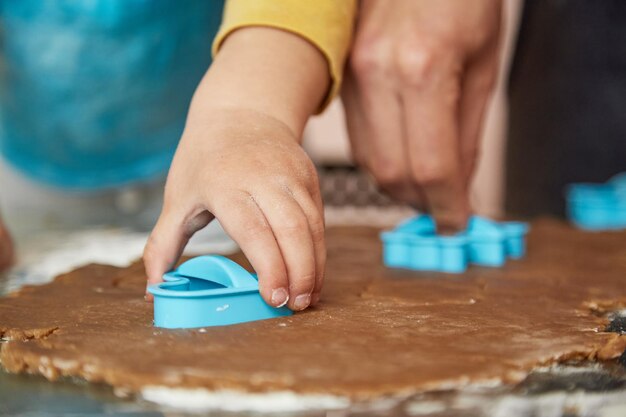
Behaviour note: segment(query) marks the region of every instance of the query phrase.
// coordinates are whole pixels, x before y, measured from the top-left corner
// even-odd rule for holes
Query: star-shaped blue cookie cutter
[[[427,271],[434,271],[450,273],[463,273],[470,264],[493,267],[499,267],[505,264],[507,258],[518,259],[524,257],[526,248],[525,237],[530,227],[524,222],[495,222],[479,216],[472,216],[465,231],[454,235],[436,235],[436,224],[430,215],[419,215],[402,223],[392,230],[386,231],[381,234],[383,245],[383,261],[387,267]]]
[[[581,183],[568,185],[566,192],[567,213],[571,222],[579,228],[593,231],[626,229],[626,172],[613,177],[605,183],[601,184]]]
[[[164,275],[164,282],[150,286],[148,290],[154,297],[154,326],[164,328],[194,328],[229,325],[292,315],[292,311],[285,307],[275,308],[265,303],[260,294],[257,277],[231,260],[219,255],[210,255],[193,258],[183,263],[176,269]]]

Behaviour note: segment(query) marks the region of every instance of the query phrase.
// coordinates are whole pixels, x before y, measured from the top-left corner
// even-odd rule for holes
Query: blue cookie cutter
[[[148,290],[154,297],[154,326],[164,328],[192,328],[229,325],[292,315],[292,311],[285,307],[275,308],[265,303],[260,294],[257,277],[236,263],[222,256],[211,255],[193,258],[181,264],[178,268],[164,275],[164,282],[150,286]]]
[[[437,235],[435,222],[430,215],[420,215],[402,223],[392,230],[383,232],[381,236],[383,243],[383,261],[387,267],[435,271],[450,273],[460,273],[465,272],[469,263],[483,266],[500,267],[506,262],[507,258],[518,259],[525,255],[526,246],[525,237],[530,227],[524,222],[496,222],[477,216],[470,217],[466,231],[448,236]]]
[[[568,185],[566,192],[567,214],[573,224],[582,229],[595,231],[606,230],[615,230],[626,229],[626,172],[615,176],[605,183],[601,184],[581,183]]]

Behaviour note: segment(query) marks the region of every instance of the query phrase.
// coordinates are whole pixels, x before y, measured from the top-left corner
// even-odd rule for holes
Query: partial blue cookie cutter
[[[383,244],[383,261],[387,267],[435,271],[450,273],[460,273],[465,272],[469,263],[484,266],[499,267],[505,264],[507,258],[518,259],[525,255],[526,245],[525,238],[530,226],[521,222],[496,222],[477,216],[471,217],[466,230],[455,235],[446,236],[436,235],[436,224],[430,215],[419,215],[400,224],[395,229],[381,233]]]
[[[148,291],[154,295],[154,326],[164,328],[193,328],[228,325],[292,315],[292,311],[285,307],[275,308],[265,303],[260,294],[257,278],[238,264],[222,256],[211,255],[193,258],[183,263],[176,270],[164,274],[164,282],[149,287]]]
[[[601,184],[581,183],[569,185],[566,191],[567,213],[573,224],[580,228],[593,231],[626,229],[626,172],[615,176],[605,183]]]

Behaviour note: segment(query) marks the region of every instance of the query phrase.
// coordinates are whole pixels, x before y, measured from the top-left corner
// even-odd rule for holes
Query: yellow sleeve
[[[350,45],[356,8],[356,0],[228,0],[225,5],[223,20],[219,31],[213,43],[212,51],[214,56],[228,35],[239,28],[250,26],[265,26],[278,28],[292,32],[306,39],[318,48],[327,59],[332,83],[327,96],[318,112],[322,111],[337,94],[340,88],[345,60]]]

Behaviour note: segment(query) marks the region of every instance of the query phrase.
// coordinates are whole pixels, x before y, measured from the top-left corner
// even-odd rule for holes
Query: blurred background
[[[219,23],[222,1],[187,1],[185,8],[176,8],[173,1],[161,0],[148,7],[147,2],[134,1],[125,6],[120,0],[102,1],[65,1],[45,2],[27,0],[18,2],[2,2],[2,44],[0,110],[0,145],[2,150],[0,204],[4,218],[18,239],[41,231],[105,225],[149,231],[159,213],[164,175],[183,125],[188,103],[195,86],[210,62],[210,41]],[[335,101],[325,113],[312,119],[305,132],[304,146],[319,168],[329,224],[354,222],[389,226],[411,211],[380,194],[367,175],[352,165],[340,99]],[[486,123],[483,151],[472,197],[478,213],[498,216],[503,214],[503,158],[506,123],[505,80],[519,13],[520,0],[509,0],[501,76]],[[53,165],[77,160],[61,171]]]

